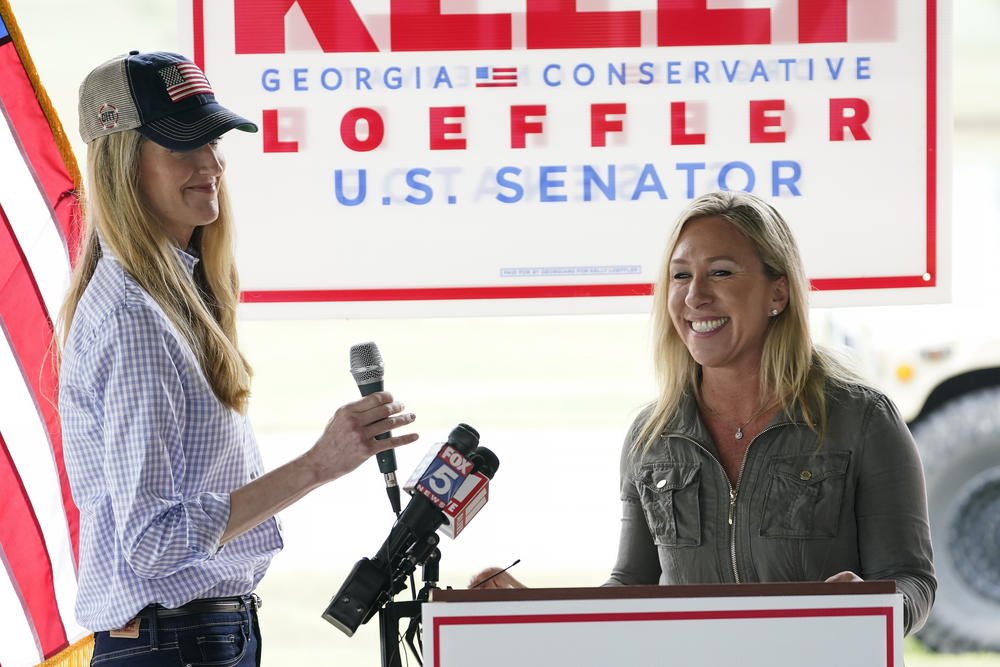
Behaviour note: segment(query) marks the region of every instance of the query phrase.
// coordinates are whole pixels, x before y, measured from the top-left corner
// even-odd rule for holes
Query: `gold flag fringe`
[[[42,662],[36,667],[89,667],[94,649],[94,639],[93,635],[89,635],[65,649],[58,654]]]
[[[55,110],[41,82],[21,32],[14,17],[8,0],[0,0],[0,14],[12,40],[13,44],[31,84],[43,112],[47,120],[63,161],[73,180],[76,191],[82,193],[82,178],[77,162],[66,134]]]

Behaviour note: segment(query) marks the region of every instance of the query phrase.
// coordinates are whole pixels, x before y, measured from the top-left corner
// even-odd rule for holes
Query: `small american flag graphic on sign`
[[[192,63],[179,63],[163,68],[158,72],[167,86],[166,90],[170,97],[172,102],[177,102],[191,96],[199,94],[214,94],[212,89],[207,79],[198,67]]]
[[[482,66],[476,67],[475,82],[475,87],[516,87],[518,84],[518,75],[516,67],[505,67]]]

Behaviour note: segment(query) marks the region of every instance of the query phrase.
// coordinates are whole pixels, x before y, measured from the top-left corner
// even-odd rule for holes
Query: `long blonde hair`
[[[61,310],[62,340],[65,344],[78,305],[101,257],[100,238],[126,271],[156,302],[192,348],[213,391],[222,403],[245,413],[252,369],[238,350],[235,313],[239,298],[239,285],[233,249],[233,225],[224,178],[220,182],[218,194],[219,214],[215,222],[196,231],[192,238],[201,260],[195,268],[194,283],[177,261],[174,247],[144,201],[139,184],[139,154],[143,139],[137,131],[128,130],[96,138],[87,146],[88,180],[85,199],[83,239],[68,294]]]
[[[777,210],[761,199],[746,192],[719,191],[704,195],[692,201],[681,213],[668,240],[653,295],[653,328],[654,366],[660,392],[641,428],[635,443],[637,452],[653,443],[675,415],[685,394],[700,392],[700,367],[691,356],[673,325],[668,308],[668,297],[670,278],[669,263],[685,225],[693,220],[711,217],[719,218],[731,224],[752,243],[768,277],[773,280],[785,276],[788,284],[788,304],[780,315],[770,318],[761,360],[760,385],[762,396],[773,395],[784,402],[788,411],[797,404],[807,425],[822,438],[825,431],[827,410],[824,392],[825,381],[853,382],[857,378],[829,353],[813,345],[809,331],[808,293],[809,285],[797,245],[786,222]]]

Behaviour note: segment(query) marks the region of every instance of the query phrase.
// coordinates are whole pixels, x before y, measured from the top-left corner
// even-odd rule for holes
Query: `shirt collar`
[[[193,276],[194,268],[201,261],[194,253],[194,248],[189,246],[187,252],[175,246],[171,246],[177,260],[189,276]],[[103,240],[99,238],[99,242],[102,254],[102,256],[109,257],[118,263],[118,259]]]
[[[193,275],[194,269],[201,259],[193,254],[195,252],[194,248],[189,246],[187,251],[182,250],[174,246],[172,246],[176,256],[181,265],[185,267],[189,275]]]

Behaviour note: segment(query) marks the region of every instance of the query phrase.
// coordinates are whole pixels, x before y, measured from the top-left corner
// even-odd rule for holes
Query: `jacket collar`
[[[670,420],[661,435],[663,436],[678,435],[686,437],[708,446],[713,440],[699,413],[698,406],[693,391],[688,390],[683,396],[674,418]],[[791,417],[789,417],[787,404],[780,410],[764,428],[764,430],[777,425],[790,424],[805,424],[799,403],[795,401],[791,406]]]

